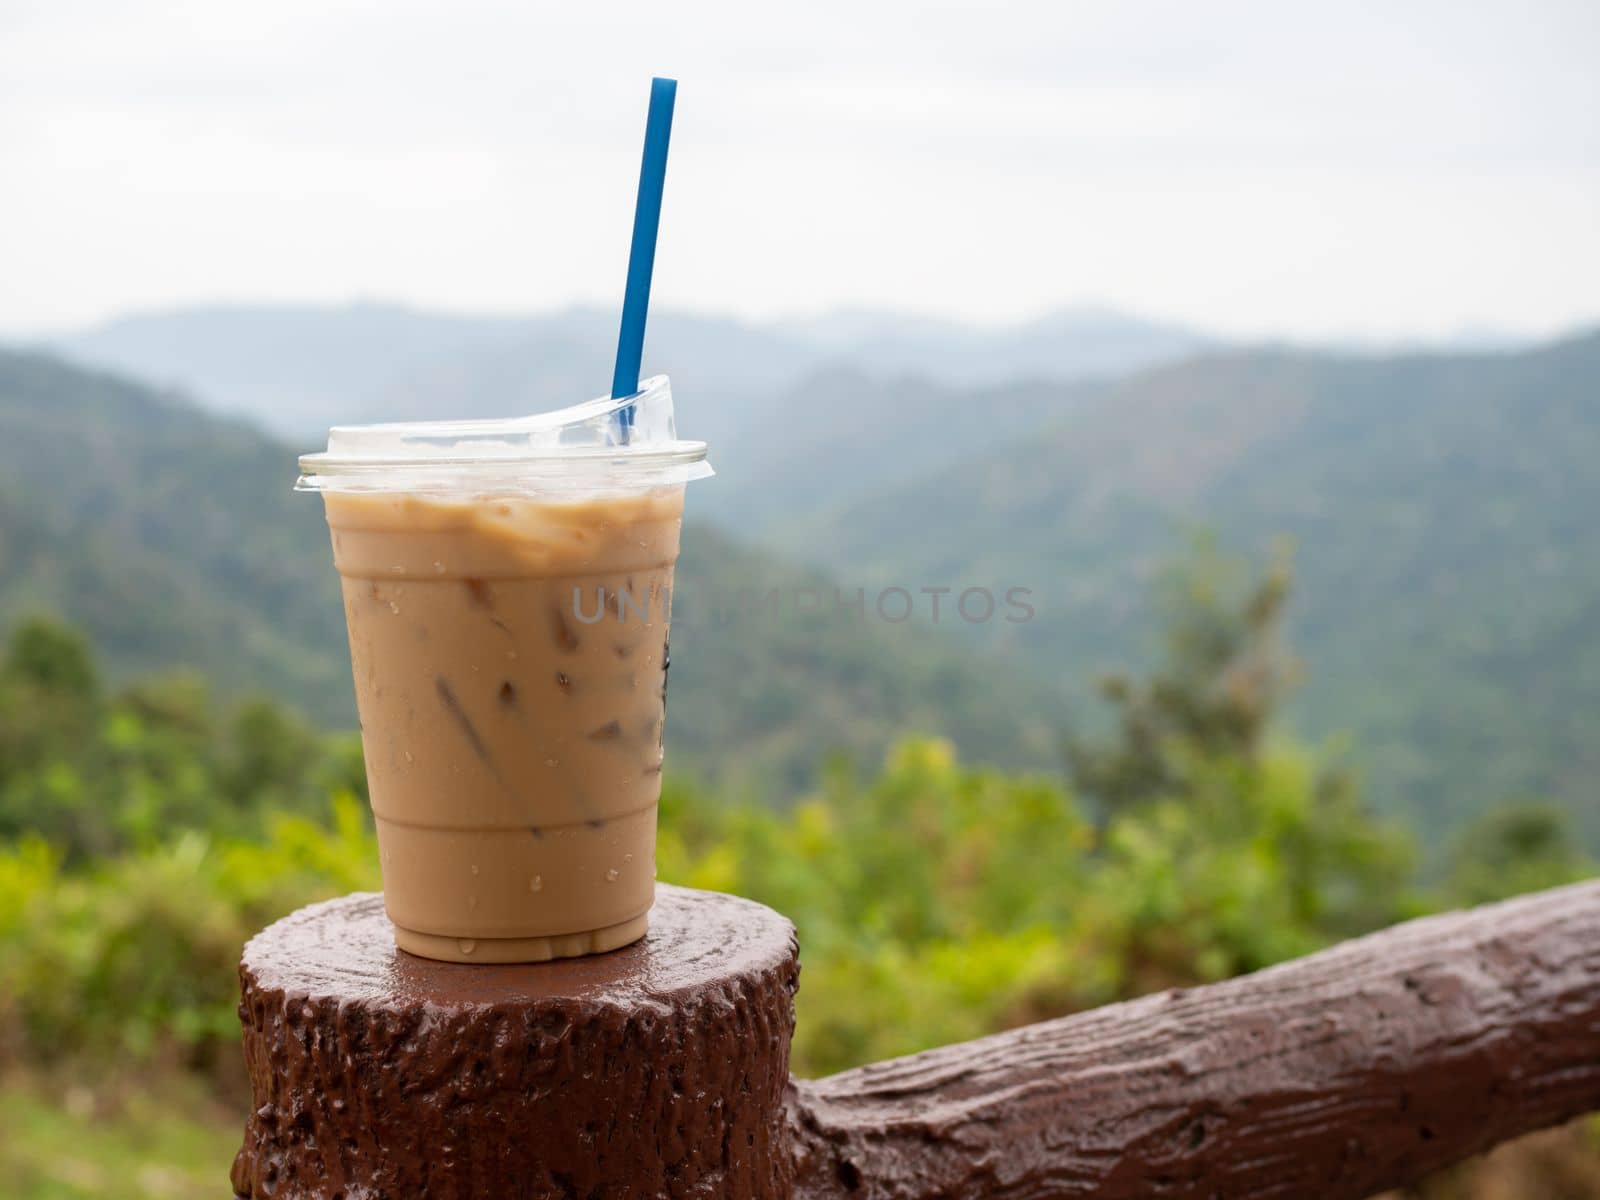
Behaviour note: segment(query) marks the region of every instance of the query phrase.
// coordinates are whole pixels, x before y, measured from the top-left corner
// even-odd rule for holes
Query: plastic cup
[[[386,906],[399,947],[425,957],[472,962],[536,961],[612,950],[643,937],[654,895],[656,818],[660,789],[672,586],[686,482],[711,474],[703,444],[676,439],[668,381],[657,376],[636,395],[517,420],[335,428],[325,452],[302,457],[300,487],[322,492],[342,586],[368,779],[380,851]],[[624,429],[619,413],[632,404],[633,425]]]

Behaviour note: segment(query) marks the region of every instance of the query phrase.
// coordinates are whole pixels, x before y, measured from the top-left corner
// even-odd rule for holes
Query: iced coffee
[[[326,455],[304,459],[324,499],[343,596],[387,906],[401,948],[430,957],[474,961],[530,961],[611,950],[643,936],[654,892],[656,814],[661,782],[672,585],[686,481],[706,473],[703,445],[671,438],[670,393],[665,423],[658,410],[619,428],[591,405],[541,418],[538,430],[500,428],[517,422],[378,428],[363,442],[346,430]],[[407,455],[395,453],[400,429]]]

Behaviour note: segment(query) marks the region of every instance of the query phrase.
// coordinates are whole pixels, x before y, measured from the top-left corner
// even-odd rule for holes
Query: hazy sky
[[[526,312],[578,301],[615,305],[621,291],[649,75],[681,78],[656,285],[656,303],[758,318],[864,304],[998,321],[1092,300],[1246,335],[1429,335],[1478,324],[1538,333],[1600,318],[1600,3],[1483,0],[1293,3],[858,0],[771,4],[304,0],[0,0],[0,331],[39,331],[130,309],[212,300],[387,299],[466,310]]]

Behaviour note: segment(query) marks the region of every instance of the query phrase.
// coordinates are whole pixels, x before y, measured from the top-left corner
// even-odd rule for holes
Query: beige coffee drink
[[[634,403],[634,421],[622,428],[617,402],[603,401],[526,421],[336,429],[326,455],[306,456],[304,483],[323,491],[336,566],[340,574],[387,907],[400,947],[423,956],[476,962],[531,961],[611,950],[643,936],[654,894],[656,813],[661,783],[671,595],[686,481],[707,474],[703,444],[675,440],[666,380],[652,380]]]
[[[502,495],[456,500],[407,493],[327,496],[327,513],[340,574],[388,909],[403,947],[433,957],[542,958],[610,949],[641,937],[653,894],[656,809],[660,785],[669,601],[682,507],[682,487],[571,502]]]

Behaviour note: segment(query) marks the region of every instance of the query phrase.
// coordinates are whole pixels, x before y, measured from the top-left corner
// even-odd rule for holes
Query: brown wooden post
[[[1411,1181],[1508,1138],[1600,1107],[1600,880],[1397,927],[1248,977],[1150,997],[784,1088],[798,967],[792,927],[775,913],[747,901],[662,886],[649,940],[611,955],[529,967],[439,965],[397,953],[377,896],[356,896],[303,910],[253,939],[241,965],[245,1051],[257,1102],[234,1171],[235,1193],[256,1200],[518,1200],[680,1197],[701,1200],[916,1200],[1197,1197],[1351,1200]]]
[[[679,1196],[788,1200],[792,1190],[792,1164],[783,1110],[798,963],[792,925],[767,908],[737,898],[661,886],[647,940],[612,954],[529,966],[470,966],[434,962],[397,952],[379,895],[359,895],[313,906],[269,927],[246,946],[241,964],[243,1044],[255,1101],[231,1178],[236,1195],[277,1200],[494,1200]]]

